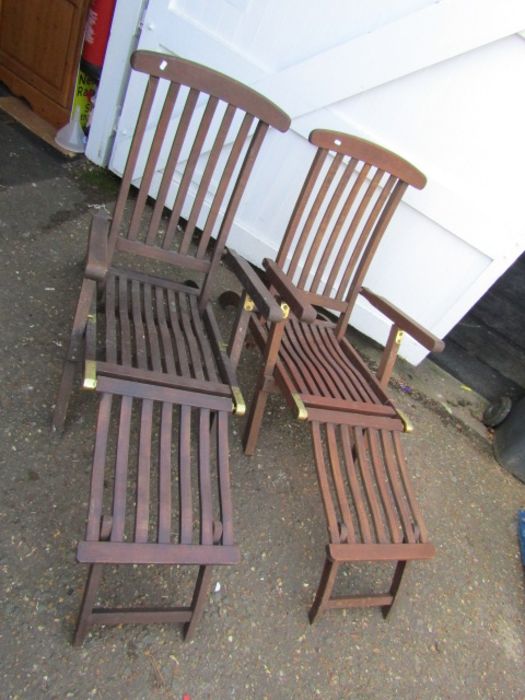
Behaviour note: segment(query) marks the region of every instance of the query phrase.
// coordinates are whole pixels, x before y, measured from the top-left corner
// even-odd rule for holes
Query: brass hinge
[[[243,308],[246,311],[253,311],[255,308],[255,304],[252,298],[248,295],[246,295],[245,298]]]
[[[405,413],[398,409],[396,409],[396,411],[403,424],[403,431],[406,433],[410,433],[414,431],[414,427],[412,423],[408,417]]]
[[[241,391],[239,387],[233,386],[231,389],[233,397],[233,413],[236,415],[241,416],[245,414],[246,410],[246,404],[243,396]]]
[[[395,339],[395,343],[398,345],[400,345],[402,341],[405,334],[405,333],[403,330],[399,329],[396,334]]]
[[[83,388],[92,390],[96,389],[97,384],[96,367],[96,360],[86,360],[85,363],[84,373]]]
[[[295,404],[297,412],[297,420],[306,420],[308,416],[308,412],[306,407],[302,399],[298,393],[293,393],[292,398]]]

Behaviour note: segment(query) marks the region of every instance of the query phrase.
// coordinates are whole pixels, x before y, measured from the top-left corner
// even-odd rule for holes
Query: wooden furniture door
[[[0,0],[0,78],[15,95],[25,98],[35,112],[58,128],[69,121],[77,72],[83,40],[85,23],[89,0]]]

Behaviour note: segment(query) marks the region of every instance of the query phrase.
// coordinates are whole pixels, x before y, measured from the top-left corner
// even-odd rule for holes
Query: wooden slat
[[[360,221],[368,205],[369,200],[374,192],[370,185],[366,191],[364,197],[362,196],[355,212],[349,223],[345,234],[341,243],[338,248],[337,260],[341,263],[349,250]],[[357,201],[364,184],[367,180],[371,167],[368,163],[363,163],[343,208],[341,214],[346,219],[351,209]],[[332,267],[329,274],[324,287],[317,290],[319,293],[322,290],[329,295],[338,297],[330,292],[334,285],[340,268],[340,264]]]
[[[251,115],[245,114],[232,146],[230,153],[225,166],[222,172],[220,181],[214,196],[213,200],[199,243],[197,251],[197,258],[203,258],[216,223],[219,212],[236,165],[254,119]],[[229,205],[230,207],[233,199],[233,191]],[[223,221],[224,224],[226,216]]]
[[[392,500],[392,497],[388,488],[388,481],[384,466],[383,457],[379,448],[378,435],[376,430],[370,428],[367,432],[370,459],[372,466],[386,519],[389,529],[392,541],[396,543],[402,542],[403,539],[396,509]]]
[[[192,179],[193,173],[202,149],[203,144],[205,139],[218,102],[217,98],[211,97],[209,99],[198,129],[184,168],[183,174],[177,189],[177,194],[173,205],[165,241],[166,240],[172,240],[174,231],[176,230]],[[193,233],[187,226],[178,251],[182,254],[187,254]],[[188,99],[190,101],[191,94],[191,90]]]
[[[340,426],[339,430],[340,432],[341,444],[344,457],[349,486],[352,499],[356,512],[363,543],[368,543],[372,542],[369,520],[364,506],[363,493],[358,481],[356,468],[352,453],[349,428],[346,426]]]
[[[163,202],[165,203],[165,199],[170,187],[173,176],[187,133],[199,96],[199,91],[192,87],[188,92],[168,159],[166,167],[165,180],[166,185],[163,188],[161,193]],[[172,212],[162,242],[162,247],[166,249],[171,247],[178,223],[179,219],[179,214],[175,217]],[[153,232],[148,232],[148,236]],[[168,181],[167,175],[170,176]]]
[[[199,307],[202,311],[208,303],[212,284],[212,270],[215,275],[222,259],[226,244],[239,204],[262,144],[269,129],[269,125],[259,120],[247,148],[230,196],[218,234],[213,249],[210,272],[205,279],[199,303]],[[204,254],[204,242],[201,238],[197,252],[197,256]],[[240,137],[244,127],[243,123],[239,132]],[[248,122],[246,126],[249,132]]]
[[[125,523],[128,468],[130,437],[131,418],[133,401],[132,397],[122,396],[121,401],[115,469],[114,493],[113,498],[112,527],[110,537],[111,541],[123,541],[124,537]]]
[[[106,357],[108,361],[113,363],[117,362],[117,336],[115,310],[116,306],[115,293],[116,278],[112,275],[108,275],[106,282],[105,299],[105,312],[106,330],[105,339]]]
[[[334,345],[338,352],[343,353],[348,359],[351,365],[355,367],[356,375],[366,378],[366,387],[372,402],[376,403],[391,404],[388,396],[379,382],[344,335],[338,341],[334,336],[333,331],[331,331]]]
[[[171,490],[171,474],[172,466],[171,462],[172,442],[172,428],[173,406],[168,403],[163,403],[161,410],[160,441],[158,495],[158,533],[157,540],[159,544],[168,544],[171,540],[172,499]]]
[[[155,201],[154,209],[149,224],[145,240],[146,244],[152,244],[156,241],[159,231],[160,223],[166,202],[166,198],[172,182],[178,156],[177,148],[174,141],[164,167],[161,181]],[[174,83],[169,88],[175,92],[174,104],[176,102],[180,89],[180,84]]]
[[[327,376],[319,370],[317,363],[310,358],[300,339],[296,337],[297,327],[292,323],[287,323],[284,337],[283,338],[281,352],[282,358],[289,366],[292,362],[295,366],[296,372],[301,374],[306,381],[306,386],[300,386],[301,393],[305,391],[311,394],[315,393],[328,394],[332,396],[337,396],[338,391],[337,386],[330,375]]]
[[[370,594],[372,595],[360,596],[345,596],[333,597],[326,603],[325,607],[328,609],[336,609],[357,608],[366,607],[387,606],[391,605],[394,599],[392,595],[384,594]]]
[[[179,535],[181,544],[191,544],[192,540],[193,522],[192,492],[191,481],[191,455],[190,451],[191,425],[191,409],[186,405],[181,405],[180,412],[179,441],[179,488],[180,510],[180,530]]]
[[[153,299],[152,286],[144,283],[143,290],[144,315],[146,321],[147,337],[149,349],[149,357],[151,365],[154,371],[159,372],[163,370],[161,358],[159,339],[159,332],[153,316]]]
[[[217,382],[218,380],[216,362],[209,340],[204,330],[203,321],[197,305],[197,301],[195,297],[188,297],[189,310],[193,321],[193,326],[200,351],[204,361],[204,366],[206,370],[206,380]]]
[[[111,258],[114,249],[118,238],[122,218],[142,143],[152,105],[154,100],[159,81],[157,77],[150,77],[148,80],[134,134],[128,155],[117,200],[115,206],[109,237],[109,257]]]
[[[397,417],[397,413],[393,407],[388,405],[380,405],[344,399],[338,399],[317,395],[301,394],[301,398],[307,407],[309,406],[321,408],[326,408],[341,411],[347,411],[359,414],[370,415],[377,415],[387,417]]]
[[[176,389],[168,387],[135,382],[104,376],[99,376],[97,384],[97,390],[103,393],[105,392],[145,399],[149,399],[164,402],[170,402],[178,405],[183,404],[199,408],[210,408],[210,410],[223,410],[230,413],[232,409],[231,399],[223,397]]]
[[[177,351],[177,357],[179,368],[179,373],[184,377],[191,378],[188,355],[184,338],[176,296],[172,290],[168,290],[167,295],[168,305],[170,324],[175,342],[175,346]]]
[[[340,342],[338,341],[332,328],[317,326],[310,331],[326,349],[327,354],[335,364],[342,366],[344,377],[344,383],[348,388],[348,393],[351,398],[366,401],[372,404],[378,404],[378,399],[377,394],[370,386],[369,378],[370,372],[367,367],[364,372],[365,363],[357,364],[352,361],[353,357],[343,352]]]
[[[201,408],[199,418],[198,460],[199,462],[199,478],[201,543],[207,545],[213,543],[213,521],[210,464],[210,410]]]
[[[146,338],[145,330],[143,325],[142,292],[140,283],[137,280],[131,279],[131,293],[132,315],[135,343],[138,367],[141,369],[148,369],[148,358],[145,338]]]
[[[205,168],[200,180],[199,186],[194,201],[186,226],[186,231],[193,232],[202,208],[203,203],[208,192],[213,174],[215,170],[229,130],[231,126],[236,110],[232,105],[228,105],[222,118],[221,123],[216,133],[213,145],[208,156]]]
[[[289,266],[286,265],[288,255],[295,237],[295,235],[307,203],[311,195],[317,179],[321,171],[328,154],[327,150],[318,149],[314,157],[306,178],[304,182],[297,200],[280,247],[276,261],[279,266],[284,270],[289,273]]]
[[[372,517],[372,521],[377,539],[381,543],[385,543],[388,541],[383,522],[379,504],[370,475],[370,464],[362,428],[357,426],[353,432],[358,465],[360,470],[361,480],[364,486],[368,504]]]
[[[329,200],[324,208],[324,211],[315,231],[315,242],[310,248],[303,266],[297,285],[301,288],[306,288],[306,284],[311,271],[314,260],[318,255],[324,237],[333,214],[344,189],[348,181],[349,175],[346,168],[342,168],[343,158],[343,154],[338,154],[333,158],[332,167],[334,171],[334,179],[338,172],[341,171],[338,182]],[[318,216],[320,214],[324,203],[322,201],[319,208]],[[324,194],[326,199],[328,193],[327,189]]]
[[[305,324],[302,324],[293,321],[287,325],[287,335],[293,336],[292,344],[298,355],[300,350],[303,361],[311,368],[315,368],[321,378],[322,376],[322,383],[320,387],[323,394],[329,393],[333,398],[341,396],[341,385],[344,385],[344,378],[345,372],[341,370],[337,363],[330,362],[326,357],[323,347],[312,341],[311,328]]]
[[[231,357],[231,350],[228,352],[224,351],[224,346],[222,342],[220,331],[211,304],[207,304],[202,317],[207,333],[207,337],[211,346],[213,355],[217,364],[221,378],[230,387],[239,385],[233,361]]]
[[[310,207],[304,224],[294,250],[287,272],[290,277],[294,278],[296,272],[304,249],[311,234],[312,228],[321,208],[322,204],[339,168],[339,161],[333,159],[319,187]],[[304,285],[299,284],[300,287]]]
[[[158,326],[159,330],[162,349],[162,353],[164,360],[167,375],[175,375],[176,371],[174,352],[166,315],[167,296],[162,288],[155,286],[155,302]]]
[[[340,511],[347,530],[347,534],[350,541],[355,541],[355,533],[352,515],[349,507],[347,494],[342,475],[334,424],[326,424],[326,430],[327,444],[331,467],[333,481]]]
[[[397,463],[390,434],[382,431],[380,437],[383,450],[384,459],[384,463],[395,500],[397,511],[401,520],[404,536],[407,542],[416,542],[416,539],[413,524],[413,520],[411,516],[403,489],[402,483],[400,481]]]
[[[420,542],[428,542],[428,532],[416,499],[411,480],[409,476],[399,434],[394,434],[390,437],[393,441],[397,462],[408,502],[419,530]]]
[[[157,623],[161,624],[180,623],[188,622],[192,619],[193,612],[191,608],[179,607],[181,608],[117,608],[113,609],[99,608],[94,608],[92,612],[93,621],[95,624],[112,625],[119,625],[127,623],[142,624],[152,624]]]
[[[200,380],[204,380],[204,375],[202,365],[202,359],[192,324],[189,307],[189,300],[184,294],[178,294],[177,297],[179,316],[183,332],[183,336],[187,347],[191,366],[190,371],[190,376],[194,376]]]
[[[368,241],[346,296],[348,307],[344,314],[341,315],[338,322],[338,337],[342,337],[346,330],[352,310],[363,283],[364,278],[369,268],[371,262],[388,224],[396,210],[407,187],[406,183],[401,181],[397,181],[389,198],[383,209],[373,232]]]
[[[140,422],[139,448],[137,481],[136,500],[135,542],[144,543],[148,541],[150,498],[151,447],[152,433],[153,401],[145,398],[142,403]]]
[[[355,561],[405,561],[419,559],[429,559],[433,557],[435,553],[434,547],[429,543],[423,544],[332,544],[328,545],[331,558],[336,562]]]
[[[216,427],[217,435],[217,457],[219,480],[219,489],[220,507],[222,523],[222,543],[225,545],[233,545],[233,511],[231,493],[229,465],[228,428],[228,415],[222,411],[217,413]]]
[[[373,252],[368,245],[369,238],[374,229],[376,222],[389,198],[396,182],[396,178],[390,174],[387,181],[379,191],[379,195],[376,200],[363,226],[347,267],[341,279],[336,296],[339,298],[343,298],[352,275],[353,275],[355,266],[359,261],[359,269],[367,268],[371,260],[370,253]],[[365,196],[369,200],[376,194],[385,171],[378,170],[373,177]],[[366,252],[361,256],[363,249]]]
[[[383,430],[398,431],[403,432],[403,425],[400,420],[381,416],[357,414],[322,408],[308,408],[308,420],[330,423],[337,425],[360,426],[364,428],[371,428]]]
[[[98,414],[91,480],[86,537],[87,541],[95,541],[99,539],[101,523],[104,482],[104,476],[107,448],[108,435],[112,401],[112,395],[106,394],[101,397]]]
[[[371,398],[363,384],[363,380],[357,381],[358,377],[345,356],[339,352],[331,334],[325,329],[323,333],[319,327],[302,324],[300,331],[303,343],[309,350],[310,354],[322,369],[325,379],[330,376],[335,387],[334,396],[358,400]]]
[[[227,546],[182,544],[178,545],[166,544],[146,543],[86,542],[79,542],[77,550],[77,560],[82,563],[128,564],[132,563],[141,564],[161,564],[216,565],[237,564],[240,560],[240,554],[238,546],[234,545]]]
[[[189,286],[183,283],[177,282],[170,279],[161,277],[148,273],[144,273],[137,270],[124,270],[117,268],[111,268],[111,274],[129,279],[127,280],[135,279],[140,282],[150,284],[154,287],[159,287],[166,290],[170,289],[175,291],[198,296],[199,290],[194,287]],[[134,245],[134,251],[140,254],[140,251],[148,247],[141,243],[125,241],[125,244]],[[206,265],[203,269],[207,269]]]
[[[208,260],[199,260],[190,255],[183,255],[171,250],[167,250],[150,245],[145,244],[139,241],[133,241],[119,237],[117,244],[117,249],[123,252],[130,253],[161,262],[167,263],[178,267],[205,273],[209,270],[210,264]],[[137,280],[139,276],[134,273],[134,276]]]
[[[341,231],[353,203],[352,190],[351,190],[345,200],[338,215],[337,219],[333,226],[330,234],[326,241],[322,255],[317,265],[313,280],[309,286],[310,291],[317,290],[321,282],[322,275],[340,237]],[[337,189],[333,196],[331,205],[327,210],[325,217],[331,219],[338,204],[353,174],[358,163],[357,159],[352,157],[345,167],[344,172]]]
[[[327,476],[326,465],[323,452],[323,447],[321,431],[319,422],[311,422],[312,441],[315,460],[319,484],[329,533],[331,542],[339,542],[339,530],[337,522],[337,515],[334,506]]]
[[[170,121],[173,109],[179,90],[179,85],[172,83],[169,87],[162,109],[157,126],[156,126],[141,181],[127,235],[130,240],[135,240],[139,232],[140,225],[144,212],[146,201],[149,195],[152,180],[156,170],[157,163]]]
[[[120,333],[120,341],[121,363],[130,366],[132,363],[132,357],[131,334],[128,312],[128,280],[124,277],[118,277],[119,297],[119,311]]]
[[[163,386],[179,389],[195,391],[205,394],[210,394],[227,397],[231,395],[231,389],[229,384],[209,381],[201,381],[190,377],[180,376],[174,372],[158,372],[104,362],[97,362],[97,375],[124,379]]]
[[[210,97],[208,101],[203,115],[194,141],[185,166],[183,175],[179,185],[171,216],[178,220],[181,214],[194,173],[199,158],[212,120],[218,104],[218,100],[214,97]],[[183,254],[188,252],[190,244],[194,231],[187,226],[178,251]]]

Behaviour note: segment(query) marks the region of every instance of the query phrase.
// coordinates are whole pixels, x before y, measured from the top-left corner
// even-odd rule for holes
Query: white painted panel
[[[146,0],[117,0],[103,68],[96,98],[96,106],[94,110],[88,139],[86,147],[86,157],[98,165],[106,165],[108,161],[121,104],[126,90],[130,72],[129,58],[137,43],[137,28]]]
[[[238,211],[230,243],[253,263],[275,255],[296,197],[314,152],[304,137],[315,127],[339,128],[373,139],[403,154],[430,176],[426,190],[409,192],[394,219],[365,283],[384,295],[439,335],[444,335],[525,247],[520,196],[523,180],[519,163],[523,161],[521,130],[525,119],[522,88],[525,63],[525,41],[510,34],[525,27],[525,2],[514,0],[375,1],[335,0],[330,3],[306,3],[295,0],[215,0],[150,0],[139,47],[172,52],[214,67],[274,97],[296,117],[288,134],[270,133]],[[110,166],[118,173],[122,171],[136,114],[139,79],[131,80]],[[386,320],[364,302],[358,306],[352,320],[362,330],[381,342],[388,331]],[[401,353],[415,363],[426,353],[408,340]]]

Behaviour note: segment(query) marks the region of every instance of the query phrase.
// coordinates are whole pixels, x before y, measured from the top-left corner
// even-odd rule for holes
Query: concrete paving
[[[66,162],[0,115],[0,227],[2,386],[0,530],[1,558],[0,696],[4,698],[181,698],[185,692],[193,698],[414,698],[525,698],[525,605],[523,573],[516,534],[516,513],[525,503],[525,486],[494,461],[489,435],[480,422],[484,401],[427,360],[416,369],[399,362],[391,389],[393,399],[411,417],[416,432],[404,438],[411,472],[437,555],[434,560],[410,565],[395,609],[386,623],[377,609],[328,612],[312,627],[306,619],[322,566],[326,536],[312,459],[308,427],[294,422],[279,396],[270,400],[257,455],[245,458],[239,443],[244,420],[233,420],[231,456],[236,534],[243,554],[240,566],[216,570],[213,592],[193,643],[183,643],[178,625],[96,628],[81,649],[72,649],[71,640],[86,570],[75,561],[75,546],[84,533],[95,404],[92,394],[76,394],[63,436],[50,433],[50,417],[81,275],[87,228],[91,212],[114,198],[114,182],[82,159]],[[107,582],[102,597],[165,603],[187,591],[188,577],[179,571],[150,568],[119,572]],[[380,566],[349,568],[346,583],[357,589],[372,579],[380,585],[388,572]],[[243,389],[249,399],[258,358],[252,346],[243,355],[240,372]],[[377,362],[377,347],[358,336],[354,340],[371,363]],[[221,287],[235,284],[227,270],[221,271]],[[232,318],[221,313],[220,321],[226,329]]]

